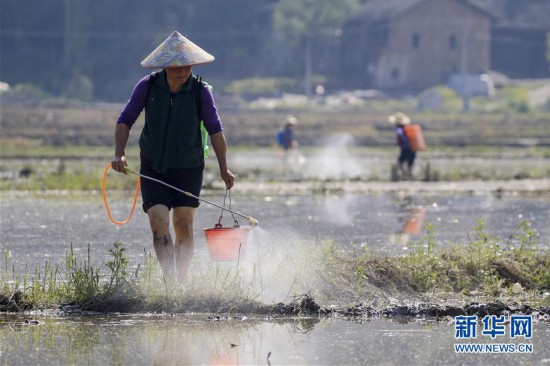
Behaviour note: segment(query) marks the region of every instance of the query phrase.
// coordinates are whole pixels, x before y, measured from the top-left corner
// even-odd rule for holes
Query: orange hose
[[[111,163],[108,163],[104,171],[102,183],[102,196],[108,216],[112,223],[118,225],[122,225],[128,223],[131,219],[135,209],[140,189],[140,177],[138,179],[135,192],[133,205],[130,213],[126,220],[122,221],[117,221],[112,217],[109,206],[107,201],[106,190],[106,179],[108,171],[111,167]]]

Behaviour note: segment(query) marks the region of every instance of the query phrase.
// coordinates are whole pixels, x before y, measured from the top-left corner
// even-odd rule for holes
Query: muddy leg
[[[174,246],[169,230],[169,208],[163,205],[155,205],[148,210],[148,214],[151,228],[153,235],[153,242],[156,255],[161,267],[164,276],[167,281],[172,282],[175,278]]]
[[[407,175],[407,171],[405,169],[403,165],[403,162],[398,161],[398,162],[397,166],[398,164],[399,172],[400,172],[402,176],[406,176]]]
[[[195,208],[189,207],[178,207],[174,209],[173,222],[176,235],[175,246],[175,259],[177,276],[179,281],[183,281],[189,269],[194,253],[193,221],[194,218]]]
[[[409,178],[412,177],[412,164],[408,164],[407,166],[406,173]]]

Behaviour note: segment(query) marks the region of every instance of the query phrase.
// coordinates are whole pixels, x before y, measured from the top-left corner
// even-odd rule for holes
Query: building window
[[[391,76],[392,80],[397,81],[399,78],[399,69],[394,67],[394,68],[391,69]]]
[[[449,36],[449,45],[450,49],[456,49],[456,36],[454,34]]]
[[[418,49],[420,45],[420,35],[418,33],[414,33],[412,37],[412,41],[413,47],[414,49]]]

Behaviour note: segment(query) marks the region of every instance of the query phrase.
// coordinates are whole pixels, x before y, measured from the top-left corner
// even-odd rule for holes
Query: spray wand
[[[187,196],[201,201],[227,211],[244,218],[248,221],[250,225],[255,226],[259,226],[259,221],[250,216],[248,216],[230,209],[226,208],[214,203],[189,193],[162,181],[139,173],[135,171],[128,167],[125,167],[125,173],[130,173],[146,179],[154,181],[164,185],[177,191]]]

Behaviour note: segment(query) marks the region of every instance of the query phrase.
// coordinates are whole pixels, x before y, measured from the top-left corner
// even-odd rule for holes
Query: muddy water
[[[260,196],[232,195],[232,208],[260,220],[260,229],[254,229],[249,249],[254,254],[275,243],[334,240],[342,249],[365,246],[374,251],[386,254],[398,254],[407,251],[411,243],[425,238],[425,224],[433,224],[436,243],[443,246],[450,242],[465,242],[476,236],[473,228],[481,218],[486,221],[485,231],[505,240],[515,231],[522,220],[529,221],[541,247],[550,247],[550,201],[546,195],[533,197],[511,196],[496,197],[492,194],[464,195],[447,194],[412,196],[385,193],[368,195],[350,194],[335,196],[314,195]],[[51,195],[2,193],[0,205],[0,246],[10,251],[12,261],[23,271],[32,272],[35,266],[45,262],[63,261],[71,244],[76,253],[87,254],[89,246],[93,258],[103,259],[116,240],[129,246],[127,253],[135,263],[143,257],[145,251],[152,251],[151,236],[146,216],[138,206],[131,222],[123,226],[114,226],[108,219],[99,192],[84,195]],[[205,258],[209,256],[202,228],[211,227],[218,221],[221,210],[203,203],[197,212],[195,226],[196,256]],[[131,205],[131,193],[117,194],[113,192],[109,197],[115,218],[121,219],[127,216]],[[220,194],[204,197],[220,205],[224,201]],[[222,221],[225,226],[233,225],[233,218],[226,212]],[[246,220],[235,216],[241,225],[247,225]]]
[[[0,360],[5,364],[118,364],[137,365],[198,364],[480,364],[541,364],[550,360],[550,327],[548,323],[536,323],[532,340],[482,337],[474,342],[493,344],[530,343],[535,352],[526,354],[458,354],[454,352],[454,326],[444,321],[391,321],[383,319],[365,319],[361,322],[339,319],[272,319],[256,318],[210,321],[207,314],[165,315],[161,314],[44,316],[41,312],[22,316],[0,314]],[[385,194],[328,196],[318,195],[249,196],[232,194],[232,207],[259,220],[261,226],[253,230],[247,253],[248,259],[269,252],[268,261],[262,257],[262,302],[288,301],[288,293],[315,290],[315,268],[307,269],[309,248],[297,249],[299,242],[335,240],[338,246],[349,250],[362,245],[383,253],[403,253],[413,240],[421,240],[425,233],[421,226],[430,223],[436,226],[436,240],[440,246],[452,241],[463,242],[474,235],[472,228],[480,218],[486,220],[486,232],[506,238],[523,219],[530,221],[541,246],[549,246],[550,224],[550,203],[547,197],[495,196],[491,194],[465,195],[448,194],[408,196]],[[138,208],[132,221],[128,225],[117,227],[109,222],[99,194],[73,195],[49,195],[2,193],[0,197],[0,247],[8,251],[10,271],[12,266],[20,273],[32,274],[35,268],[46,263],[62,263],[71,244],[78,256],[85,257],[89,248],[92,262],[102,264],[115,240],[125,243],[132,267],[143,260],[144,253],[152,251],[147,218]],[[197,212],[195,233],[197,241],[195,263],[210,263],[209,252],[201,228],[213,226],[218,220],[220,210],[204,204]],[[121,218],[127,215],[132,195],[114,193],[110,196],[114,217]],[[220,195],[212,195],[204,197],[220,204],[224,200]],[[232,217],[225,212],[223,223],[232,224]],[[38,320],[38,324],[25,324],[24,319]],[[331,304],[331,298],[322,298],[323,304]],[[300,281],[307,285],[303,288],[298,287]],[[245,226],[247,221],[237,217]]]
[[[458,354],[454,352],[455,327],[444,322],[412,321],[405,319],[401,322],[379,319],[365,320],[361,322],[339,319],[297,319],[271,320],[257,319],[210,321],[203,315],[158,315],[51,317],[29,316],[30,320],[38,320],[39,324],[24,324],[24,319],[6,315],[0,315],[0,359],[3,364],[14,365],[49,364],[134,365],[167,365],[194,364],[223,365],[278,364],[297,365],[316,364],[339,365],[393,364],[397,365],[458,364],[544,364],[550,361],[550,325],[542,323],[534,323],[532,339],[512,338],[506,335],[493,340],[488,336],[479,335],[476,339],[460,343],[513,344],[531,344],[534,352],[519,354]]]

